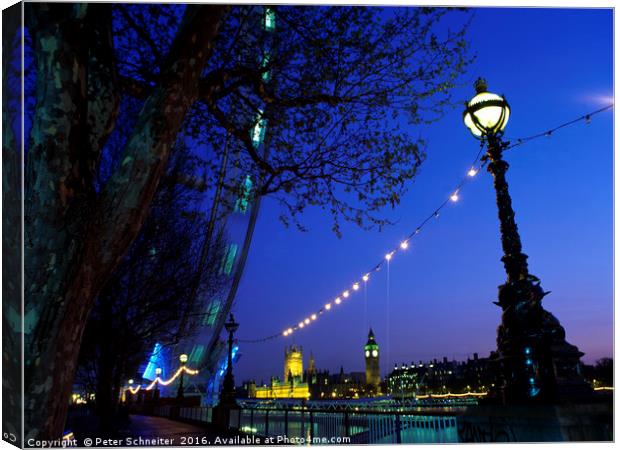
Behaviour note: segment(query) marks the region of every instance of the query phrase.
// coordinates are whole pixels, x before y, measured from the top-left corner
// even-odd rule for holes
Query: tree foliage
[[[263,180],[258,193],[276,198],[282,207],[281,221],[301,225],[300,214],[309,206],[320,206],[332,216],[334,230],[339,234],[341,220],[352,221],[363,227],[386,225],[384,208],[397,205],[424,158],[424,141],[403,128],[427,124],[440,117],[445,107],[451,104],[450,92],[468,63],[464,26],[452,32],[444,24],[456,11],[439,8],[410,8],[388,9],[345,7],[272,7],[274,30],[264,29],[264,7],[247,6],[232,9],[224,23],[201,84],[202,97],[188,117],[187,132],[216,155],[222,150],[226,133],[232,134],[242,153],[237,163],[245,172],[254,173]],[[136,79],[144,75],[167,45],[165,37],[149,44],[145,38],[140,61],[125,70]],[[267,157],[258,152],[252,137],[259,120],[268,131],[269,151]],[[153,70],[147,84],[155,82],[157,70]],[[138,92],[149,91],[147,86],[136,87]]]

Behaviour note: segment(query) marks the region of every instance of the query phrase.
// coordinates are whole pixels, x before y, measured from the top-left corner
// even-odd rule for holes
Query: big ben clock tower
[[[378,393],[381,380],[380,374],[379,357],[379,347],[375,339],[372,329],[369,330],[368,340],[364,348],[365,354],[366,380],[366,384],[372,386],[375,390],[376,393]]]

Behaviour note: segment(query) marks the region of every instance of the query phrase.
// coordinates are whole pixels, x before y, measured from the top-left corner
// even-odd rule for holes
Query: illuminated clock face
[[[371,356],[370,355],[370,351],[366,350],[365,355],[367,357]]]
[[[373,350],[372,352],[372,356],[375,357],[379,356],[378,355],[378,351],[377,350]]]

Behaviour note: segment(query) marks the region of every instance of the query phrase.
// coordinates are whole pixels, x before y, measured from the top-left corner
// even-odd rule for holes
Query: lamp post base
[[[498,362],[502,380],[493,396],[505,404],[556,404],[570,402],[578,402],[591,398],[593,391],[583,377],[580,359],[583,354],[578,348],[566,341],[564,329],[556,318],[542,307],[542,299],[547,293],[541,289],[539,279],[529,274],[527,278],[508,282],[499,287],[499,301],[494,303],[503,308],[502,323],[498,328],[497,339]]]
[[[233,411],[238,410],[239,407],[236,401],[236,396],[232,374],[227,374],[224,380],[223,387],[219,398],[219,402],[213,411],[214,417],[214,422],[219,427],[223,429],[230,429],[230,417]]]
[[[231,408],[232,407],[237,407],[236,396],[235,392],[233,391],[232,393],[228,392],[222,392],[220,396],[220,399],[218,405],[219,406]]]
[[[234,379],[231,371],[228,371],[225,376],[223,382],[222,389],[219,400],[219,405],[227,407],[237,407]]]

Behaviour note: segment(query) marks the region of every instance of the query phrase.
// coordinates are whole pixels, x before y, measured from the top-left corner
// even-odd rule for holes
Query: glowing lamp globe
[[[487,91],[487,84],[484,79],[480,78],[475,82],[475,87],[477,94],[466,104],[466,108],[463,114],[464,123],[475,137],[480,138],[490,135],[501,134],[504,130],[508,121],[510,113],[510,108],[505,98],[496,94]]]
[[[183,364],[185,364],[188,360],[188,355],[186,354],[181,354],[179,357],[179,361]]]
[[[156,368],[155,371],[156,376],[160,376],[162,372],[162,369],[160,368]]]

